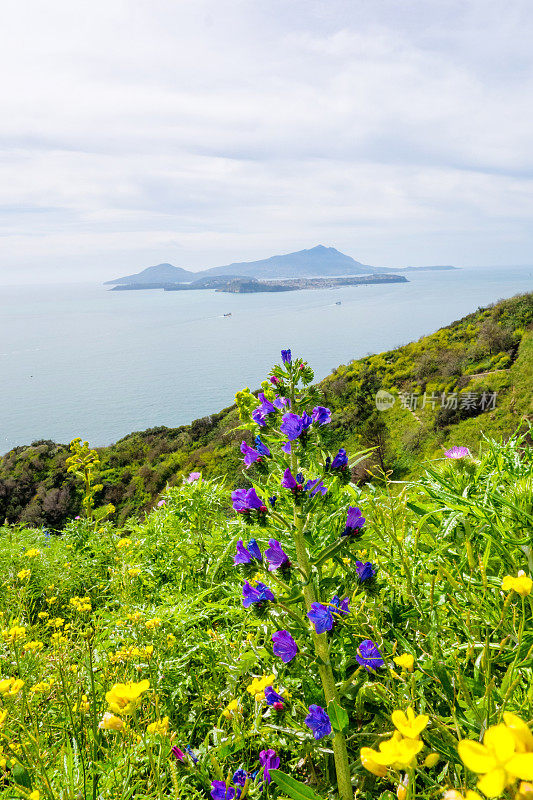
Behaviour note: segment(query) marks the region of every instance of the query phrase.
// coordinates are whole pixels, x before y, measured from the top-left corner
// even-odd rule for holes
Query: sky
[[[322,245],[335,247],[362,262],[382,266],[453,264],[460,266],[533,264],[533,5],[527,0],[202,0],[3,0],[0,38],[0,284],[70,281],[102,281],[164,261],[194,270]]]

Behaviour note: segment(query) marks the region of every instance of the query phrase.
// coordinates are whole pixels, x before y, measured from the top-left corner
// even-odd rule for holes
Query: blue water
[[[211,292],[110,292],[106,286],[88,285],[0,287],[0,453],[41,438],[66,442],[79,435],[94,445],[105,445],[133,431],[160,425],[178,426],[232,404],[235,392],[244,386],[256,388],[284,347],[309,359],[319,380],[338,365],[367,354],[393,348],[431,332],[488,303],[533,289],[533,266],[434,273],[407,273],[410,283],[302,291],[290,293],[237,295]]]

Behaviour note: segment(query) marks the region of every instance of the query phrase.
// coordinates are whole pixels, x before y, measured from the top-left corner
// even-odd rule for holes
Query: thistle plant
[[[316,741],[331,735],[339,798],[353,800],[353,793],[345,733],[349,718],[341,704],[341,693],[351,681],[339,675],[350,663],[353,670],[375,671],[384,665],[379,650],[372,640],[345,642],[338,648],[339,632],[351,610],[350,606],[365,581],[370,584],[376,576],[372,564],[358,562],[355,574],[347,557],[363,534],[365,520],[360,509],[349,505],[351,467],[366,456],[366,452],[350,460],[344,449],[332,454],[328,448],[328,427],[332,418],[330,410],[321,405],[317,389],[310,387],[314,374],[305,361],[293,359],[290,349],[282,352],[282,364],[274,367],[257,400],[247,389],[236,397],[243,428],[251,430],[253,446],[243,441],[241,447],[246,471],[252,485],[251,489],[238,489],[232,493],[233,507],[249,530],[248,543],[239,541],[233,563],[246,573],[242,593],[244,607],[272,620],[273,654],[290,668],[300,659],[305,660],[307,670],[321,683],[323,704],[310,703],[304,722]],[[282,711],[284,699],[270,685],[264,689],[267,703]],[[258,540],[269,543],[263,553]],[[250,478],[252,464],[255,477]]]

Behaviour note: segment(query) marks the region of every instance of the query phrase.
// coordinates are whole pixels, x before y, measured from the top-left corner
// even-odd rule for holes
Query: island
[[[134,283],[117,285],[110,291],[130,291],[152,289],[160,289],[167,291],[213,290],[217,292],[238,293],[282,292],[312,289],[320,289],[360,285],[400,283],[405,283],[409,280],[404,276],[389,274],[374,274],[369,276],[317,278],[305,278],[265,281],[250,277],[238,276],[220,276],[212,278],[206,278],[190,283]]]

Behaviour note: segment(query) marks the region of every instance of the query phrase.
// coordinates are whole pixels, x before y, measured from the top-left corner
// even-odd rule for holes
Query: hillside
[[[459,443],[475,448],[482,434],[508,438],[532,414],[533,358],[533,294],[526,294],[480,310],[430,335],[400,348],[341,365],[318,386],[325,393],[324,403],[337,413],[329,431],[331,448],[345,444],[353,449],[363,444],[376,447],[374,454],[353,476],[364,483],[368,470],[387,469],[399,480],[416,472],[424,459],[442,452],[442,448]],[[185,474],[197,469],[207,476],[226,476],[229,484],[245,485],[237,444],[242,440],[235,406],[176,429],[161,427],[131,434],[115,444],[100,450],[102,488],[98,500],[116,505],[118,521],[151,507],[167,484],[179,484]],[[12,450],[0,459],[0,519],[58,528],[78,513],[81,494],[66,470],[67,446],[46,440]],[[377,390],[389,391],[395,403],[388,411],[378,411],[374,400]]]

